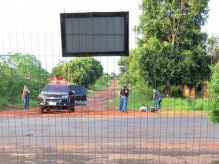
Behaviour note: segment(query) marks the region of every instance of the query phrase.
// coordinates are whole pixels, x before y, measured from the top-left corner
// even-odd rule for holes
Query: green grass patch
[[[0,109],[20,109],[24,108],[24,101],[20,99],[18,100],[17,101],[17,102],[12,104],[12,102],[11,104],[8,100],[2,99],[1,100],[1,107]],[[29,102],[29,106],[30,108],[35,107],[39,106],[38,105],[38,104],[37,100],[33,99],[30,99]]]
[[[205,114],[205,111],[208,107],[209,102],[208,99],[201,99],[181,98],[163,98],[162,103],[162,108],[160,111],[160,113],[171,113],[169,114],[177,113],[175,114],[185,113],[204,112]],[[138,111],[139,109],[143,104],[148,108],[151,106],[154,106],[154,101],[152,100],[153,92],[146,92],[135,89],[130,94],[128,100],[128,107],[127,107],[129,111]],[[113,101],[108,104],[108,106],[117,109],[119,108],[119,96],[118,96],[114,98]]]
[[[89,95],[93,94],[98,91],[104,90],[105,89],[110,85],[111,81],[106,78],[102,78],[98,79],[94,86],[89,87],[87,90],[87,94]]]
[[[208,99],[198,99],[184,98],[186,99],[180,98],[164,98],[162,102],[162,109],[159,111],[162,113],[171,113],[169,114],[178,113],[193,113],[195,112],[199,113],[204,112],[205,114],[205,109],[207,108],[208,104]]]
[[[135,111],[139,110],[139,109],[143,104],[147,107],[153,106],[152,95],[152,91],[151,93],[148,89],[145,93],[145,91],[142,91],[137,89],[133,89],[130,94],[128,100],[128,105],[127,109],[130,110]],[[119,108],[119,103],[120,99],[119,96],[116,96],[113,100],[113,101],[108,104],[109,107],[118,108]],[[121,86],[117,86],[115,87],[119,90],[116,92],[119,92]]]

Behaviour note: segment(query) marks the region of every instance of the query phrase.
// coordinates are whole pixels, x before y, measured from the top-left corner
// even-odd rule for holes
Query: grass
[[[90,87],[87,91],[87,96],[91,94],[93,94],[98,91],[106,89],[110,84],[111,82],[108,78],[103,76],[104,77],[102,77],[98,80],[97,81],[94,86]],[[20,97],[19,96],[16,100],[16,104],[12,104],[8,103],[8,100],[4,99],[0,99],[0,109],[20,109],[24,108],[24,104],[23,99],[22,101]],[[31,107],[36,107],[38,106],[37,99],[38,98],[30,98],[29,105]]]
[[[198,113],[205,112],[206,107],[207,109],[208,99],[198,99],[184,98],[186,99],[180,98],[164,98],[162,102],[162,110],[159,112],[164,113],[171,113],[169,114],[178,113],[192,113],[196,112]]]
[[[8,101],[6,105],[3,105],[5,106],[0,108],[4,109],[20,109],[24,108],[24,101],[23,100],[19,100],[16,104],[9,104]],[[39,106],[38,105],[37,100],[33,99],[30,98],[29,102],[29,106],[30,108],[35,107]]]
[[[162,108],[159,113],[169,113],[171,114],[176,113],[174,114],[181,113],[205,112],[205,109],[207,109],[209,104],[208,99],[194,99],[188,98],[182,99],[184,98],[163,98],[162,103]],[[128,107],[127,107],[129,111],[138,111],[140,107],[144,104],[148,109],[150,106],[154,106],[154,103],[152,99],[152,92],[150,91],[141,91],[137,89],[133,89],[133,90],[130,94],[128,100]],[[105,78],[100,78],[93,87],[89,88],[88,91],[88,95],[92,94],[98,91],[106,89],[110,84],[111,81]],[[10,105],[6,100],[2,99],[1,98],[0,105],[1,103],[6,105],[5,108],[11,109],[9,108],[18,109],[24,108],[24,103],[20,98],[18,103],[14,105]],[[113,108],[118,109],[119,105],[119,96],[116,96],[108,105],[108,106]],[[30,107],[36,107],[38,106],[37,101],[38,100],[30,99]],[[119,90],[120,86],[118,84],[115,88]]]
[[[148,97],[152,97],[152,94],[146,94],[141,91],[134,89],[136,90],[132,89],[134,90],[130,93],[128,100],[128,105],[127,109],[130,110],[135,111],[139,110],[139,109],[142,105],[143,103],[146,107],[153,106],[153,101]],[[114,98],[113,101],[108,104],[109,107],[118,108],[119,106],[119,100],[120,100],[119,96],[118,96]],[[115,87],[118,88],[118,86]]]
[[[109,86],[111,81],[104,78],[99,78],[101,79],[98,79],[94,86],[89,87],[87,90],[87,94],[89,95],[93,94],[98,91],[104,90],[105,89]]]
[[[193,112],[201,113],[201,112],[205,113],[205,109],[207,109],[208,105],[208,99],[201,99],[181,98],[163,98],[162,103],[162,108],[160,111],[160,113],[178,114],[183,113],[195,113]],[[127,107],[129,111],[138,111],[139,109],[143,104],[148,108],[151,106],[154,106],[154,102],[152,99],[152,95],[150,92],[149,94],[143,93],[138,90],[134,90],[129,96],[128,101],[128,107]],[[116,109],[119,107],[119,97],[115,97],[112,102],[111,102],[107,105]]]

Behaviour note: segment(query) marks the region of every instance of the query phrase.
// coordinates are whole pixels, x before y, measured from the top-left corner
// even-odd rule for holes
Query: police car
[[[82,85],[69,85],[67,81],[62,78],[58,78],[60,79],[55,78],[48,83],[46,85],[41,92],[38,97],[38,102],[39,110],[42,114],[46,109],[46,111],[55,110],[67,110],[68,114],[70,112],[74,112],[75,110],[75,106],[85,106],[86,104],[86,88]]]

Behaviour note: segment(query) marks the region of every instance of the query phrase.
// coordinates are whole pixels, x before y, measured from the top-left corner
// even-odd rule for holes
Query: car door
[[[71,90],[75,91],[74,92],[75,107],[76,106],[86,106],[86,90],[85,86],[81,85],[71,85]]]
[[[74,109],[75,107],[75,102],[74,89],[73,91],[70,85],[69,87],[69,91],[68,96],[69,94],[68,103],[70,105],[68,105],[70,109]]]

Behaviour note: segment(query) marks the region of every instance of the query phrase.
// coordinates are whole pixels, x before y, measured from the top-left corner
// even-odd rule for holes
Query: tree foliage
[[[211,60],[211,64],[215,65],[216,64],[219,62],[219,38],[214,36],[209,38],[208,39],[208,43],[207,47],[208,51],[208,55],[210,56]]]
[[[54,74],[65,77],[71,83],[77,84],[80,85],[84,85],[87,87],[91,85],[95,84],[96,80],[103,75],[103,68],[100,62],[95,59],[90,57],[86,57],[80,58],[79,57],[77,58],[72,60],[64,64],[59,65],[52,70],[52,74]]]
[[[128,71],[135,75],[140,74],[146,83],[152,87],[164,90],[168,93],[170,92],[170,87],[174,85],[182,85],[186,84],[191,87],[203,84],[203,79],[209,79],[211,71],[209,67],[210,59],[207,55],[206,50],[206,44],[207,34],[201,32],[201,28],[206,22],[208,11],[208,0],[173,0],[169,1],[151,0],[143,0],[141,5],[142,13],[140,17],[140,24],[135,28],[136,32],[142,34],[142,38],[138,38],[138,48],[134,51],[130,56],[132,61],[135,61],[136,65],[139,65],[140,73],[135,73],[138,70],[132,66],[131,62],[127,63]],[[132,58],[131,55],[135,54]]]
[[[0,106],[7,106],[11,104],[15,104],[19,102],[21,99],[22,92],[24,84],[28,86],[31,92],[31,98],[36,99],[38,95],[39,91],[45,84],[47,82],[48,72],[42,68],[40,61],[37,60],[36,57],[28,54],[22,55],[24,54],[15,53],[17,54],[11,54],[7,56],[0,56],[0,86],[1,90],[0,95],[1,99],[2,99],[0,103]],[[2,101],[4,105],[1,104]]]
[[[57,65],[57,66],[52,69],[51,75],[63,76],[63,70],[62,70],[65,64],[65,63],[66,62],[62,61],[58,64]]]
[[[208,85],[210,89],[210,95],[208,111],[209,116],[210,120],[214,123],[219,123],[219,61],[213,68],[213,73],[211,77],[211,81]]]
[[[140,88],[142,88],[145,84],[145,83],[141,76],[140,71],[140,67],[138,59],[137,50],[130,50],[130,56],[128,57],[124,57],[119,59],[118,63],[122,69],[121,71],[120,69],[121,74],[120,81],[122,81],[122,84],[125,81],[129,81],[132,85],[137,86]]]

